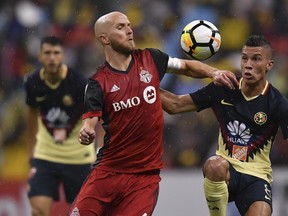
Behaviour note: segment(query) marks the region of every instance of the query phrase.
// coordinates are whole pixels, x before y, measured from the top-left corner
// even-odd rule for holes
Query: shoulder
[[[143,49],[136,49],[133,53],[133,55],[137,56],[140,55],[152,55],[153,57],[156,56],[167,56],[168,58],[168,55],[160,50],[155,48],[147,48]]]
[[[270,83],[269,84],[269,88],[267,92],[269,97],[271,97],[272,100],[283,100],[281,99],[285,100],[285,99],[287,100],[285,96],[275,87]]]
[[[198,97],[200,101],[201,100],[203,100],[200,98],[206,98],[212,101],[218,101],[222,99],[229,98],[229,99],[238,97],[240,90],[237,88],[233,90],[228,88],[224,86],[220,86],[216,85],[212,82],[210,82],[210,83],[203,87],[189,94],[192,96]]]
[[[281,106],[282,107],[286,107],[286,110],[288,110],[288,99],[276,88],[271,84],[269,82],[269,88],[267,92],[268,96],[268,100],[269,100],[271,104],[273,104],[277,107]]]
[[[75,69],[68,67],[68,78],[70,78],[74,80],[81,81],[88,79],[80,72],[75,70]]]
[[[110,70],[106,63],[103,63],[97,67],[96,72],[89,77],[87,83],[89,87],[97,89],[100,85],[101,89],[105,84],[108,79],[109,81],[110,75],[111,75]]]
[[[69,74],[71,75],[69,76],[73,76],[84,77],[84,75],[78,71],[73,68],[69,67],[67,67],[68,73]]]
[[[26,86],[27,85],[31,83],[38,82],[40,79],[40,68],[39,68],[35,70],[30,72],[25,75],[24,74],[23,81]]]
[[[96,80],[100,78],[105,76],[105,71],[107,67],[106,63],[102,63],[104,64],[99,65],[96,70],[95,73],[90,76],[89,75],[89,80]]]

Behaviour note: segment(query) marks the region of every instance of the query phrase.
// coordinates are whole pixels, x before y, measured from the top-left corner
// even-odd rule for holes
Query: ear
[[[274,62],[274,60],[269,60],[269,62],[268,62],[266,67],[267,71],[269,71],[273,68]]]
[[[110,43],[110,41],[106,34],[103,34],[99,35],[99,38],[102,44],[109,45]]]
[[[38,56],[38,61],[41,63],[42,62],[41,53],[39,53]]]

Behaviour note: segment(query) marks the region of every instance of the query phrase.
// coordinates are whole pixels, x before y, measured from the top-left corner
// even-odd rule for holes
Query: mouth
[[[252,79],[252,74],[251,73],[246,71],[245,73],[244,71],[243,77],[247,79]]]
[[[57,65],[54,63],[49,63],[48,66],[51,67],[55,67]]]
[[[47,70],[52,71],[50,72],[54,71],[58,71],[59,69],[58,65],[53,63],[52,63],[50,64],[49,64],[46,66]]]

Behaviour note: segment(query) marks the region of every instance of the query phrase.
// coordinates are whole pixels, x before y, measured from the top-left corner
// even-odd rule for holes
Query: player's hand
[[[214,72],[213,77],[213,83],[216,85],[221,86],[225,86],[231,89],[235,89],[235,86],[238,86],[239,84],[236,78],[235,74],[230,71],[224,70],[218,70]]]
[[[94,129],[85,127],[82,127],[79,132],[79,142],[84,145],[88,145],[92,143],[95,139],[96,136],[95,131]]]

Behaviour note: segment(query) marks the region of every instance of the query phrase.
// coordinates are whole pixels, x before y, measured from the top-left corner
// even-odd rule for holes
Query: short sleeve
[[[24,78],[23,82],[26,95],[25,101],[28,106],[36,108],[37,106],[37,102],[35,100],[35,96],[34,92],[31,78],[30,74],[27,74]]]
[[[276,109],[278,114],[279,120],[279,124],[281,128],[283,135],[284,139],[288,139],[288,101],[283,95],[283,97],[277,109]]]
[[[163,77],[166,72],[167,68],[167,67],[169,56],[166,54],[157,49],[154,49],[150,48],[149,51],[150,51],[156,66],[159,73],[160,80],[162,80]]]
[[[215,94],[213,93],[217,92],[217,86],[216,86],[212,83],[210,83],[210,84],[195,92],[191,93],[190,94],[191,97],[197,108],[197,110],[198,112],[207,108],[211,108],[216,100]]]
[[[103,98],[103,94],[101,86],[97,80],[94,80],[90,78],[91,79],[88,79],[87,85],[85,90],[84,103],[84,113],[82,117],[82,119],[98,116],[100,117],[102,116]]]

